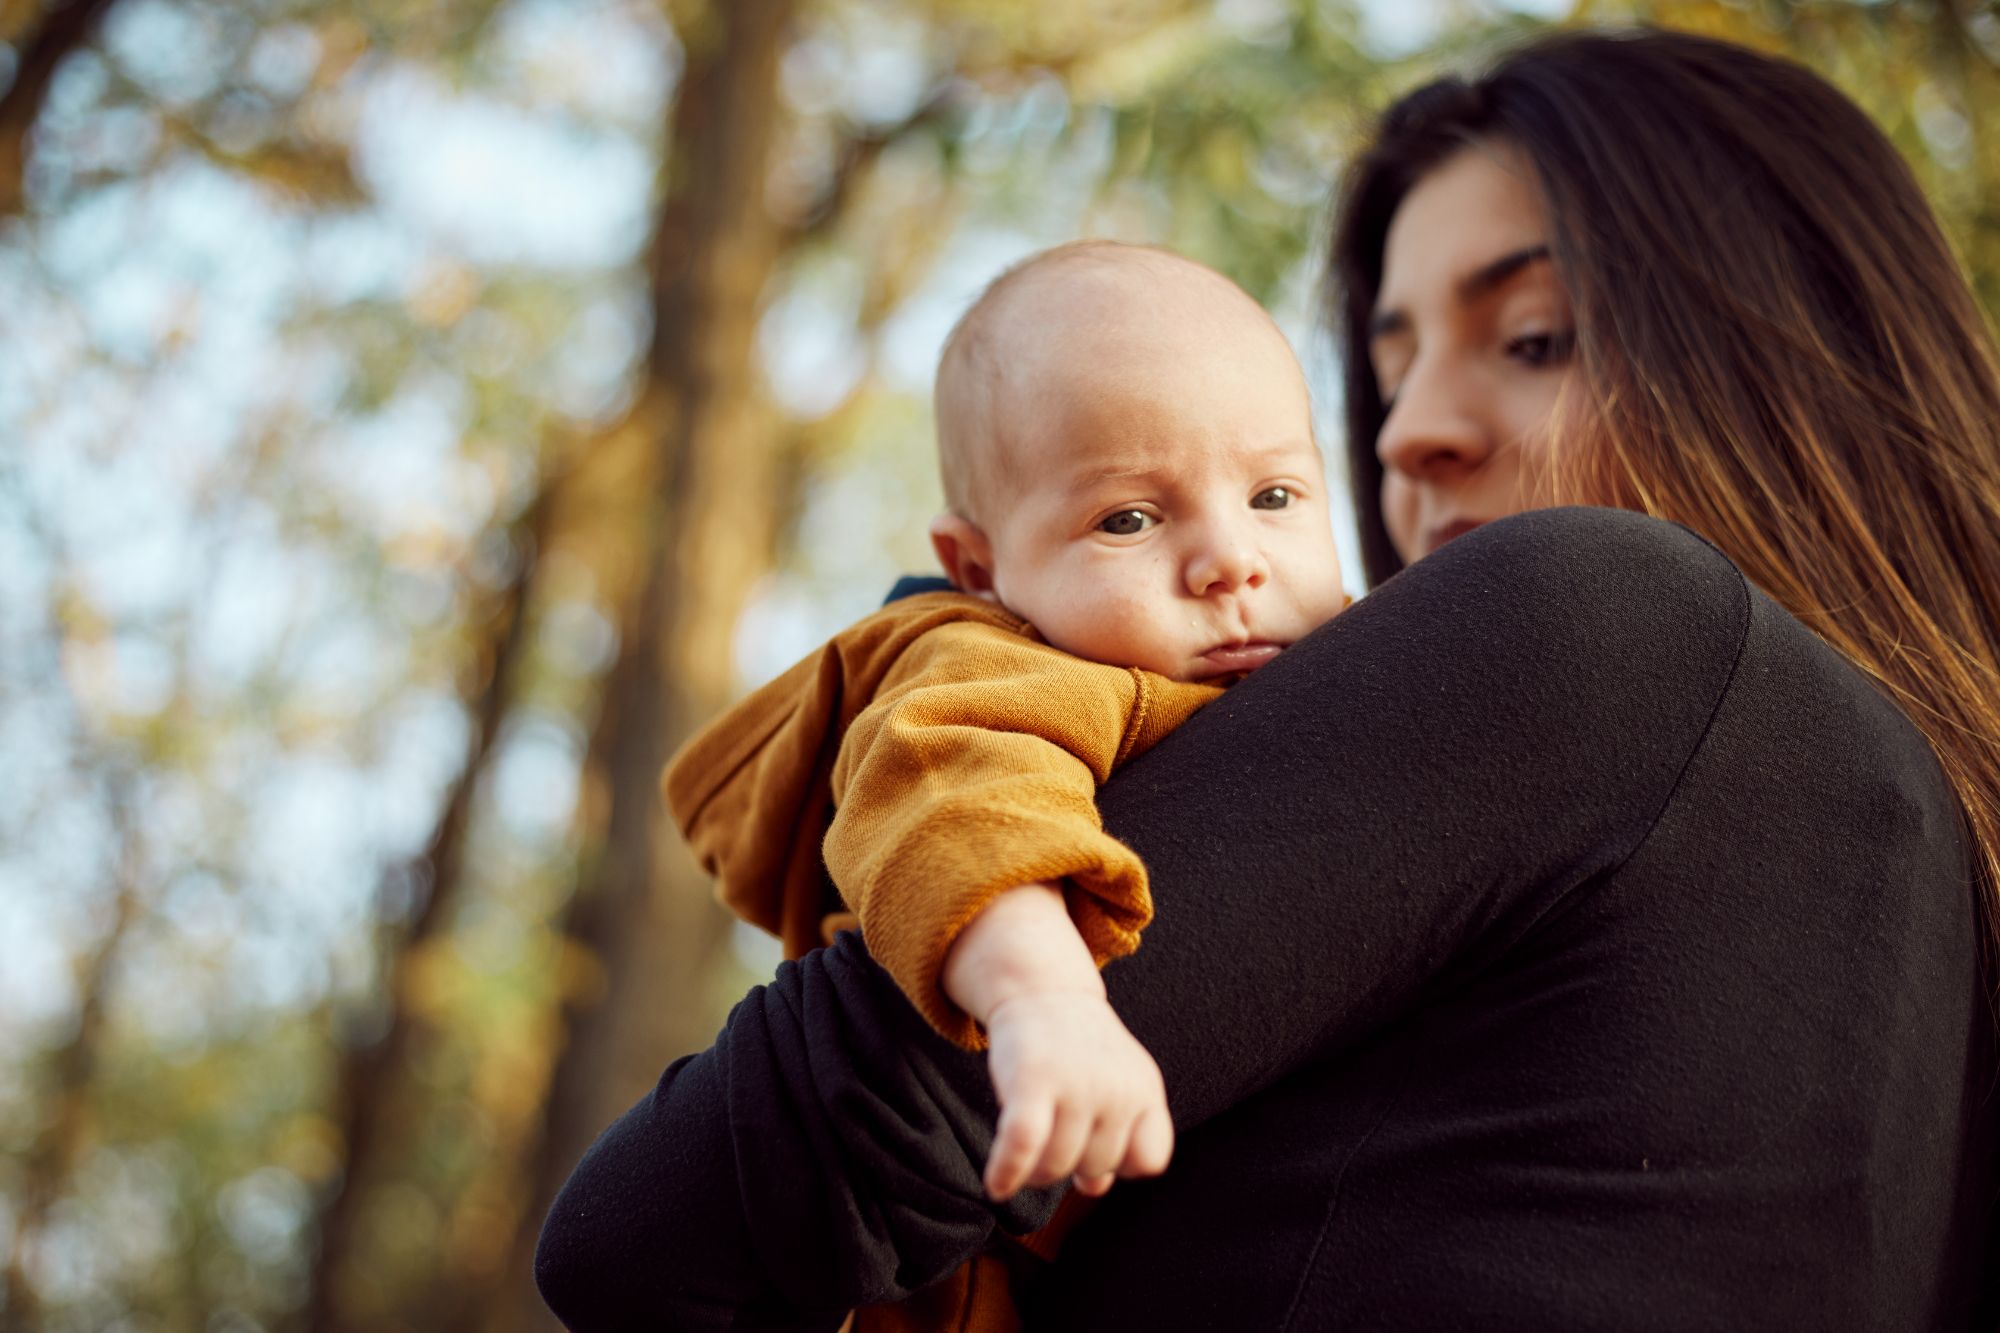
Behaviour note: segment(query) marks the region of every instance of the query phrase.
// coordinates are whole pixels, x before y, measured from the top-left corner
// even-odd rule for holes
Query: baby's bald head
[[[1164,249],[1094,239],[1063,245],[1030,257],[994,280],[953,329],[941,358],[934,391],[944,497],[949,511],[976,524],[988,524],[997,507],[1006,505],[1020,480],[1027,436],[1038,428],[1038,411],[1065,387],[1088,391],[1088,377],[1121,377],[1171,395],[1175,376],[1192,373],[1201,356],[1223,339],[1257,343],[1296,366],[1288,343],[1265,311],[1233,282],[1213,270]]]

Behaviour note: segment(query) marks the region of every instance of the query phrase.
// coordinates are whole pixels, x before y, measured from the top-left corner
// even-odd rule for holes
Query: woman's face
[[[1387,412],[1375,445],[1383,466],[1382,509],[1391,541],[1407,565],[1481,523],[1531,508],[1546,454],[1552,410],[1571,369],[1575,340],[1569,302],[1549,259],[1547,217],[1527,159],[1506,143],[1480,142],[1455,153],[1417,182],[1398,207],[1387,235],[1380,295],[1371,323],[1370,358]]]

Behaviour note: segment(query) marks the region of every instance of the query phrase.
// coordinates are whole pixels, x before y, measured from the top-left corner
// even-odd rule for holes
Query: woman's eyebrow
[[[1512,252],[1488,263],[1460,280],[1456,287],[1460,304],[1469,304],[1503,285],[1531,264],[1550,259],[1550,252],[1546,243],[1537,243]]]
[[[1502,286],[1531,264],[1551,259],[1548,244],[1539,242],[1510,252],[1484,264],[1456,282],[1456,295],[1460,304],[1471,304]],[[1377,311],[1368,322],[1368,341],[1407,330],[1409,322],[1408,314],[1399,308]]]

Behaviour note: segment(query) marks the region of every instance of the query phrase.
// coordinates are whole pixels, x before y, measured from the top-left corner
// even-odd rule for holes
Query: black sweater
[[[1166,1177],[1120,1184],[1021,1296],[1032,1328],[1958,1329],[1971,1327],[1995,1185],[1994,1031],[1980,984],[1970,848],[1955,801],[1921,735],[1853,669],[1685,530],[1617,511],[1570,509],[1497,522],[1448,545],[1232,690],[1101,790],[1106,825],[1149,863],[1159,913],[1137,955],[1106,970],[1113,1003],[1161,1064],[1182,1138]],[[981,1060],[935,1039],[850,934],[746,996],[709,1052],[681,1061],[587,1153],[547,1219],[536,1269],[545,1297],[573,1329],[833,1329],[844,1311],[928,1284],[1003,1229],[1037,1226],[1054,1205],[1047,1191],[995,1208],[979,1192],[994,1107]]]

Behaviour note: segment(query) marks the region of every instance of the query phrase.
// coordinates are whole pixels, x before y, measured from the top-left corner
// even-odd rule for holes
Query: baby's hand
[[[1112,1011],[1100,990],[1026,990],[1003,1001],[988,1014],[989,1069],[1002,1109],[983,1181],[991,1198],[1004,1201],[1025,1185],[1042,1186],[1071,1175],[1079,1192],[1094,1196],[1107,1192],[1116,1177],[1154,1176],[1164,1170],[1172,1153],[1173,1131],[1158,1065]]]

